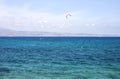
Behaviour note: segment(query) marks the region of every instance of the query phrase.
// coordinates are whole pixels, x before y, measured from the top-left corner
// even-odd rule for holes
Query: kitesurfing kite
[[[66,19],[68,19],[71,15],[72,17],[72,15],[68,13],[67,15],[66,13]]]

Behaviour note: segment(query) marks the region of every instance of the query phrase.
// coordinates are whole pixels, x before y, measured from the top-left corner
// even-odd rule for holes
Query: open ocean
[[[0,37],[0,79],[120,79],[120,38],[118,37],[114,38],[110,37],[102,37],[104,38],[96,37]]]

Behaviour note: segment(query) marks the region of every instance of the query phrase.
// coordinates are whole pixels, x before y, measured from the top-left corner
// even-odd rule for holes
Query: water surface
[[[105,38],[93,37],[44,37],[0,37],[0,79],[120,79],[120,38],[116,37],[117,38],[108,37],[110,38],[103,37]]]

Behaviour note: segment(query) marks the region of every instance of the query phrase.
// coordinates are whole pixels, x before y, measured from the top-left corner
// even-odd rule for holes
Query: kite
[[[66,15],[66,19],[67,19],[71,16],[73,15],[70,14],[66,14],[65,17]]]

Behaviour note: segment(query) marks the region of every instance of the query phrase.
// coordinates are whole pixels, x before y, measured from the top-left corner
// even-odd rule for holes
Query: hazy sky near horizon
[[[83,33],[102,34],[115,34],[120,35],[120,0],[0,0],[0,28],[4,28],[16,30],[33,31],[37,31],[56,32],[70,32]],[[73,16],[69,16],[67,20],[65,16],[69,13]]]

